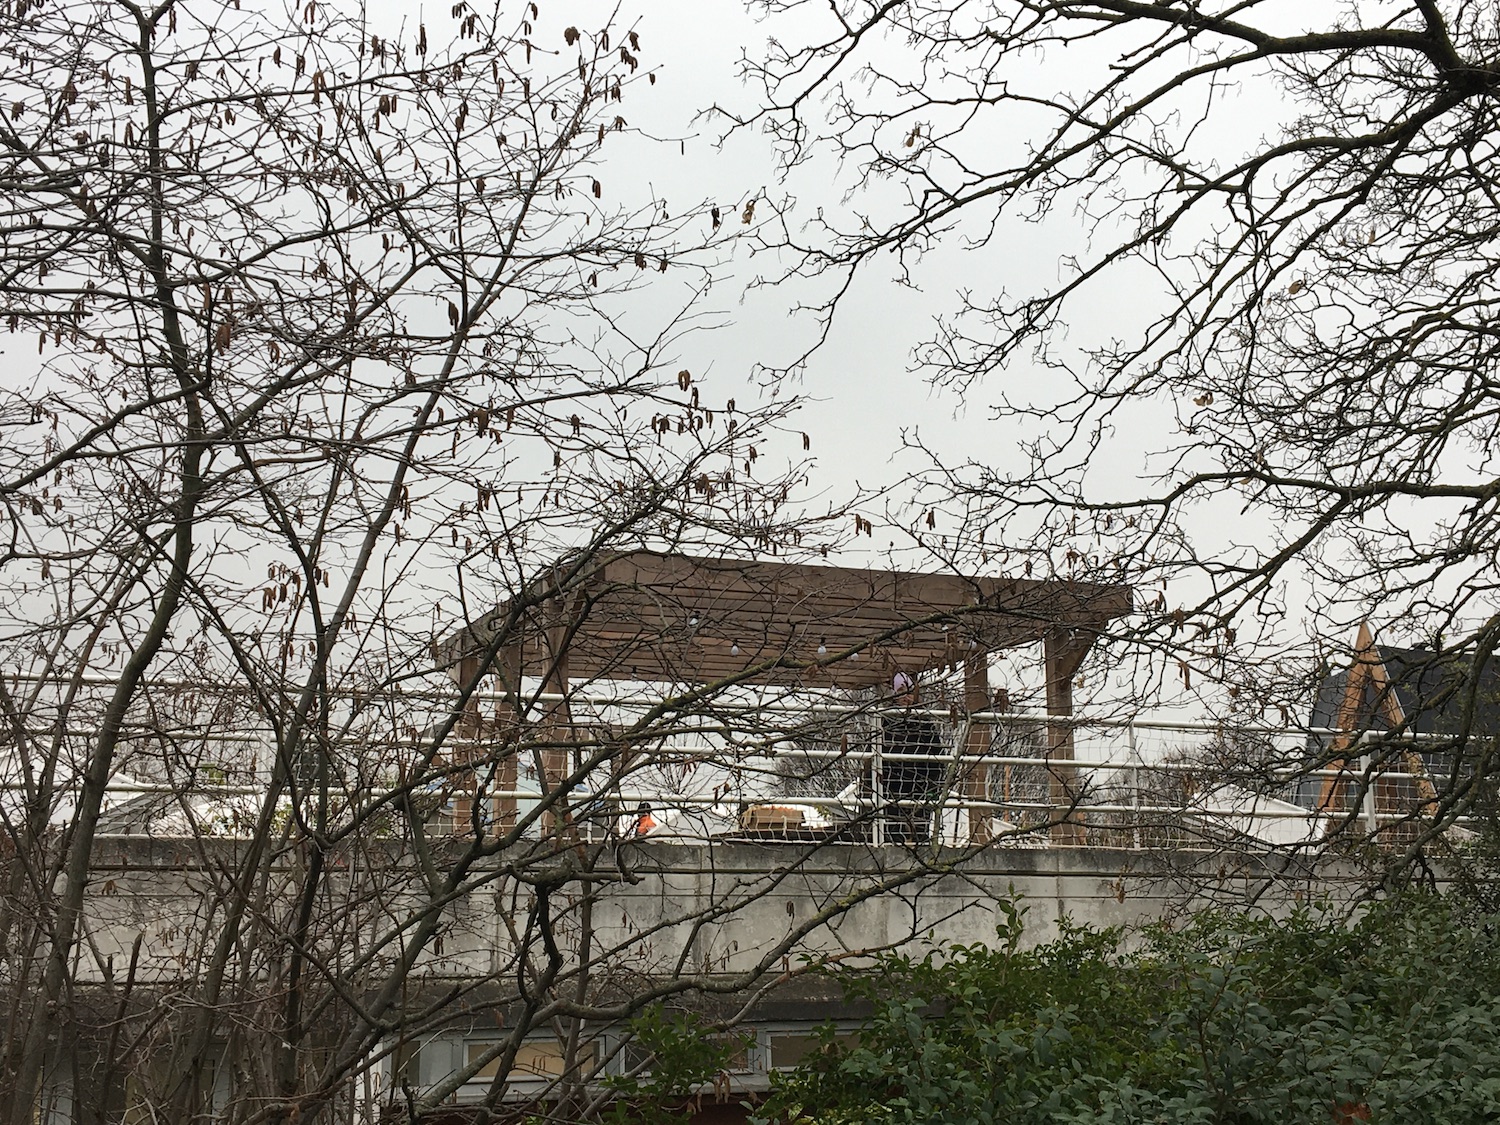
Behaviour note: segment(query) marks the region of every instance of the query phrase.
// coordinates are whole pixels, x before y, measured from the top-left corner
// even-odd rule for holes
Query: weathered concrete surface
[[[280,1043],[293,941],[306,949],[320,1008],[319,1043],[354,1042],[365,1104],[374,1105],[404,1083],[459,1106],[491,1096],[482,1059],[508,1036],[546,1060],[567,1043],[569,1069],[624,1066],[622,1021],[654,998],[745,1030],[755,1044],[723,1093],[734,1102],[767,1084],[782,1042],[825,1020],[858,1021],[836,975],[796,970],[832,961],[854,966],[883,949],[915,953],[992,942],[1012,903],[1025,910],[1025,941],[1040,942],[1055,934],[1061,917],[1101,927],[1183,917],[1210,905],[1283,911],[1299,900],[1348,897],[1363,886],[1358,869],[1335,860],[1290,862],[1261,855],[1059,848],[1001,848],[918,857],[900,848],[851,843],[615,842],[560,848],[534,844],[475,862],[452,894],[444,883],[459,861],[459,842],[436,843],[426,874],[397,840],[380,841],[328,857],[305,936],[294,940],[307,856],[291,850],[247,873],[248,844],[231,840],[179,840],[118,836],[100,842],[85,908],[85,934],[75,956],[74,1020],[57,1050],[85,1085],[106,1080],[94,1062],[125,1006],[120,980],[131,977],[130,1010],[157,1033],[208,1012],[214,1046],[233,1042],[241,1060],[256,1060]],[[442,922],[407,974],[397,957],[419,919],[436,911]],[[550,1078],[521,1070],[507,1078],[515,1098],[540,1096]],[[385,1002],[367,1024],[365,1000],[385,990]],[[227,1068],[218,1074],[215,1099],[232,1097]],[[541,1006],[567,1004],[537,1018]]]
[[[503,855],[478,871],[445,910],[443,940],[424,954],[418,972],[425,977],[484,977],[513,962],[536,899],[536,881],[554,881],[552,909],[559,946],[575,951],[586,927],[592,959],[629,974],[731,974],[782,967],[806,956],[852,958],[881,949],[921,950],[993,941],[1002,902],[1018,900],[1025,910],[1027,941],[1041,941],[1054,934],[1061,917],[1101,927],[1180,917],[1209,905],[1286,909],[1293,901],[1346,897],[1358,884],[1358,870],[1337,860],[1300,860],[1220,853],[1159,853],[1106,849],[990,849],[976,855],[942,854],[920,865],[902,848],[849,844],[744,843],[676,844],[641,842],[595,850],[582,867],[572,855],[522,866]],[[101,857],[87,904],[90,955],[79,966],[83,977],[100,976],[125,963],[138,936],[141,940],[140,980],[191,979],[206,947],[228,922],[238,844],[117,839]],[[363,952],[380,962],[382,943],[429,900],[417,870],[395,852],[371,859],[369,853],[335,870],[329,886],[351,903],[338,940],[342,955]],[[293,906],[288,892],[296,877],[295,863],[274,868],[255,910],[262,926]]]
[[[1358,885],[1357,870],[1335,861],[1290,865],[1263,857],[1196,854],[1163,855],[1102,849],[991,850],[965,859],[950,871],[921,869],[900,848],[823,848],[790,868],[775,846],[737,845],[708,849],[660,847],[643,851],[633,870],[641,882],[612,891],[596,911],[601,931],[624,939],[629,932],[660,926],[658,941],[717,971],[742,971],[801,924],[826,913],[829,923],[808,933],[800,947],[808,952],[846,954],[894,946],[936,947],[992,941],[1002,917],[999,903],[1018,900],[1025,910],[1027,940],[1040,942],[1055,934],[1060,918],[1103,927],[1179,917],[1211,905],[1281,910],[1307,898],[1343,898]],[[691,921],[703,908],[716,903],[732,909],[725,922],[688,934]],[[617,927],[609,906],[621,912]]]

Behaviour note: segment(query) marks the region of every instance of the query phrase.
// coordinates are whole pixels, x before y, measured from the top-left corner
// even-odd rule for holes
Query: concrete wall
[[[574,947],[586,926],[597,957],[633,974],[739,974],[809,955],[853,956],[884,948],[922,949],[989,941],[1002,917],[997,903],[1017,898],[1026,911],[1027,940],[1042,941],[1054,934],[1060,917],[1103,927],[1179,916],[1210,904],[1283,910],[1295,901],[1348,895],[1358,884],[1358,870],[1337,860],[1301,861],[1222,853],[1159,853],[1083,848],[991,849],[970,857],[952,853],[922,867],[900,847],[780,843],[677,844],[640,842],[595,854],[586,886],[568,882],[571,859],[558,858],[552,908],[561,945]],[[116,841],[93,882],[86,907],[92,954],[79,963],[83,977],[103,976],[106,961],[123,966],[138,935],[142,940],[142,979],[184,979],[226,922],[227,873],[235,866],[234,842],[214,842],[211,855],[200,846],[145,839]],[[476,874],[471,888],[446,908],[443,942],[423,955],[420,975],[446,977],[484,976],[497,971],[517,953],[516,932],[536,905],[533,882],[548,875],[546,864],[531,864],[523,881],[503,856]],[[340,941],[343,952],[366,949],[403,914],[422,907],[426,891],[414,867],[395,858],[372,869],[368,863],[334,871],[330,886],[353,902]],[[290,912],[292,903],[277,900],[277,881],[295,882],[294,865],[273,870],[259,918],[274,932],[277,912]]]
[[[405,1081],[456,1105],[485,1098],[489,1081],[463,1069],[471,1051],[515,1033],[539,1048],[555,1030],[550,1022],[517,1018],[526,998],[518,981],[533,978],[547,957],[536,932],[540,886],[547,886],[554,935],[569,974],[587,949],[589,972],[563,978],[557,990],[591,1007],[578,1021],[603,1066],[623,1041],[617,1017],[652,990],[755,1035],[754,1068],[734,1076],[730,1093],[765,1088],[779,1042],[829,1018],[855,1019],[834,979],[795,970],[824,959],[856,964],[885,949],[913,953],[992,941],[1010,902],[1025,910],[1027,942],[1046,941],[1063,917],[1101,927],[1177,918],[1208,906],[1255,907],[1276,913],[1306,899],[1347,897],[1362,886],[1357,869],[1334,860],[1292,862],[1254,855],[1061,848],[1000,848],[917,858],[899,847],[825,843],[664,842],[646,841],[494,855],[475,867],[464,889],[442,906],[441,940],[429,944],[381,1018],[392,1031],[372,1046],[358,1095],[374,1106]],[[133,1007],[170,1044],[170,1020],[211,1010],[216,1043],[234,1031],[247,1057],[275,1046],[303,857],[291,852],[258,869],[248,904],[241,897],[245,844],[230,840],[170,840],[120,836],[102,842],[85,906],[87,932],[76,956],[75,978],[83,985],[112,981],[114,988],[80,988],[80,1028],[98,1037],[110,1034],[125,968],[135,959]],[[443,876],[454,856],[437,853],[427,877],[397,843],[389,841],[330,859],[309,937],[320,991],[336,978],[338,1001],[325,1010],[329,1043],[351,1025],[369,1030],[353,1012],[387,975],[406,923],[431,903],[430,878]],[[59,1045],[65,1072],[89,1075],[97,1047],[77,1037]],[[228,936],[228,983],[210,998],[202,966]],[[545,1079],[521,1079],[508,1096],[538,1096]],[[60,1106],[73,1096],[69,1079],[56,1087]]]

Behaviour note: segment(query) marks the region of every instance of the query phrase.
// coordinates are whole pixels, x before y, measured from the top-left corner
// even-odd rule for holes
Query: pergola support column
[[[500,684],[499,699],[496,705],[494,751],[497,755],[494,786],[497,792],[509,794],[516,792],[519,781],[518,757],[521,743],[521,644],[517,642],[502,648],[497,656],[496,667]],[[518,803],[514,796],[502,796],[494,800],[495,821],[494,828],[496,835],[503,835],[514,830],[517,821]]]
[[[549,652],[549,666],[543,681],[543,692],[562,697],[546,705],[541,729],[543,744],[540,750],[540,789],[544,800],[551,798],[557,801],[543,819],[544,830],[550,832],[572,820],[567,808],[566,795],[555,797],[561,791],[570,766],[566,744],[573,740],[573,723],[568,697],[569,685],[569,655],[570,630],[564,621],[547,628],[546,635]]]
[[[1083,842],[1082,817],[1074,808],[1081,795],[1076,767],[1054,764],[1075,759],[1074,732],[1070,721],[1073,714],[1073,680],[1092,646],[1095,634],[1082,629],[1052,628],[1043,636],[1046,706],[1049,719],[1047,727],[1047,757],[1049,764],[1049,798],[1055,815],[1062,818],[1052,828],[1053,843],[1077,845]]]
[[[988,749],[993,736],[993,726],[972,721],[973,714],[986,709],[990,703],[987,654],[980,652],[966,658],[964,704],[966,713],[970,717],[963,754],[966,760],[961,775],[961,791],[966,800],[984,802],[989,801],[989,783],[991,767],[978,760]],[[969,840],[972,845],[984,845],[993,838],[990,809],[970,806],[968,818]]]

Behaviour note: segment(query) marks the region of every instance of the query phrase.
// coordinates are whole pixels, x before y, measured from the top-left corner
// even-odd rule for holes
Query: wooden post
[[[992,741],[994,730],[993,726],[972,721],[972,715],[989,707],[988,664],[987,653],[978,652],[965,659],[965,710],[970,717],[964,753],[967,759],[963,767],[960,790],[967,800],[988,802],[990,767],[977,759],[988,751]],[[969,840],[972,845],[983,845],[992,839],[992,810],[972,807],[968,810]]]
[[[564,746],[573,738],[571,708],[567,697],[570,686],[568,660],[573,625],[562,605],[553,608],[553,618],[544,634],[547,651],[547,669],[543,683],[543,693],[561,696],[560,700],[548,703],[543,711],[542,736],[547,744],[541,752],[541,791],[544,799],[556,794],[570,770],[569,754]],[[571,821],[565,796],[543,819],[544,830],[551,831]]]
[[[1068,719],[1073,715],[1073,679],[1092,645],[1094,637],[1091,632],[1078,629],[1052,628],[1043,637],[1046,703],[1049,719]],[[1081,844],[1083,839],[1081,816],[1070,808],[1079,797],[1076,769],[1070,766],[1049,765],[1049,797],[1054,810],[1067,809],[1062,822],[1053,826],[1052,841],[1058,844]],[[1071,761],[1075,758],[1073,732],[1070,722],[1048,722],[1047,742],[1049,762]]]
[[[451,764],[455,769],[448,782],[453,794],[453,831],[460,834],[468,830],[472,821],[475,774],[469,770],[459,771],[456,767],[467,764],[473,760],[482,723],[476,697],[471,695],[454,729],[456,746],[451,756]],[[459,662],[457,681],[462,686],[473,685],[481,675],[478,657],[466,656]]]
[[[500,697],[496,704],[494,751],[498,756],[494,782],[496,790],[502,793],[515,793],[519,781],[518,758],[522,742],[521,737],[520,691],[521,683],[521,641],[502,648],[495,659],[500,688]],[[495,833],[500,836],[513,830],[517,819],[517,799],[511,795],[494,799]]]

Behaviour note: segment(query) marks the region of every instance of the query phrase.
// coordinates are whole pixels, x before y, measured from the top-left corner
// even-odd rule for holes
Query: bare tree
[[[722,406],[672,361],[712,268],[710,208],[668,211],[642,184],[606,178],[598,153],[632,139],[625,113],[633,89],[657,81],[632,26],[570,27],[525,4],[508,13],[456,5],[444,27],[383,25],[337,6],[23,1],[0,9],[0,308],[10,333],[0,420],[0,486],[6,530],[0,593],[6,886],[0,902],[5,1008],[0,1073],[6,1119],[33,1121],[46,1089],[68,1088],[75,1117],[189,1120],[233,1089],[233,1115],[248,1120],[327,1117],[370,1068],[442,1005],[406,995],[410,967],[437,948],[476,865],[531,824],[475,824],[465,843],[426,840],[430,804],[473,782],[475,696],[488,669],[450,678],[432,654],[445,622],[569,590],[605,554],[646,544],[777,545],[793,534],[777,515],[804,456],[796,434],[773,469],[785,407]],[[87,903],[123,888],[98,874],[110,855],[132,867],[118,836],[165,830],[188,849],[162,861],[156,937],[113,949]],[[540,877],[517,925],[546,930],[549,883]],[[383,875],[400,845],[424,862]],[[197,873],[171,893],[167,874],[185,863]],[[535,950],[524,943],[512,969],[526,977]],[[650,303],[630,295],[657,280]]]
[[[675,360],[684,334],[717,322],[701,305],[725,232],[712,202],[682,210],[603,169],[600,152],[640,143],[624,114],[639,88],[655,83],[641,32],[627,23],[580,29],[526,4],[508,14],[455,5],[445,26],[394,26],[312,1],[284,10],[211,0],[10,2],[0,8],[0,298],[10,334],[0,409],[0,489],[7,535],[0,563],[0,858],[0,1116],[9,1121],[326,1121],[437,1114],[462,1089],[479,1119],[528,1112],[587,1119],[613,1095],[594,1078],[623,1049],[611,1030],[656,1003],[690,994],[734,994],[722,1024],[774,982],[796,976],[792,953],[860,904],[945,873],[986,846],[977,829],[955,854],[912,848],[903,863],[855,868],[833,889],[791,896],[834,833],[726,868],[745,805],[773,789],[777,748],[846,745],[839,732],[899,667],[944,668],[965,680],[969,712],[985,705],[984,652],[1057,635],[1074,648],[1129,604],[1120,587],[874,574],[806,564],[846,525],[843,513],[793,514],[812,440],[789,425],[795,402],[712,388]],[[659,902],[638,889],[642,866],[708,887]],[[672,804],[679,861],[654,846],[648,797]],[[747,908],[788,905],[769,932],[732,932]],[[809,708],[805,690],[864,692],[845,707]],[[877,800],[855,793],[846,820],[879,824]],[[840,957],[904,936],[839,937]]]
[[[1306,719],[1318,679],[1360,660],[1354,626],[1369,619],[1387,645],[1427,647],[1451,682],[1427,710],[1443,711],[1444,792],[1404,809],[1429,827],[1399,836],[1405,859],[1466,809],[1495,764],[1487,695],[1500,620],[1494,616],[1496,524],[1495,383],[1497,38],[1493,5],[1426,1],[1394,8],[1355,3],[1287,15],[1267,5],[1077,0],[812,4],[765,0],[774,40],[744,67],[765,85],[764,109],[740,120],[767,128],[780,144],[794,190],[799,169],[836,159],[848,173],[846,202],[776,243],[797,254],[791,271],[826,287],[820,315],[833,317],[854,275],[896,255],[902,280],[933,284],[920,259],[963,252],[970,279],[994,270],[994,285],[966,281],[952,312],[914,352],[913,368],[964,397],[988,393],[995,417],[1022,441],[1016,462],[958,463],[914,434],[926,490],[910,526],[934,509],[947,538],[926,545],[955,559],[999,558],[1028,573],[1127,575],[1154,600],[1132,634],[1158,682],[1189,689],[1218,684],[1217,704],[1246,721]],[[1056,242],[1030,277],[1014,267],[1018,240],[1035,253],[1037,225]],[[1364,781],[1411,758],[1391,742],[1361,765]],[[1349,746],[1324,746],[1290,765],[1350,765]],[[1121,484],[1146,457],[1145,485]]]

